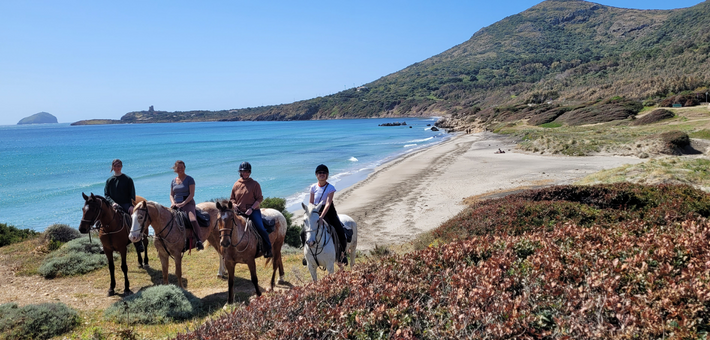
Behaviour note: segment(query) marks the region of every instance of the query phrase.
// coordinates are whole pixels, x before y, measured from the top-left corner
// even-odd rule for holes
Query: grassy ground
[[[94,299],[105,301],[97,307],[80,308],[81,304],[72,307],[78,310],[82,319],[81,325],[70,333],[65,334],[60,338],[79,339],[106,339],[143,338],[150,339],[169,338],[203,323],[208,319],[224,313],[223,307],[227,300],[227,281],[217,276],[218,264],[218,254],[210,247],[206,247],[205,251],[197,252],[183,256],[183,282],[187,290],[201,298],[204,308],[203,316],[185,322],[161,325],[142,325],[132,326],[106,321],[103,317],[103,312],[116,298],[97,297],[88,293],[74,293],[73,298],[79,301]],[[75,285],[103,293],[108,289],[110,279],[105,267],[85,275],[57,280],[46,280],[37,274],[37,269],[48,252],[45,244],[40,237],[0,248],[0,254],[5,259],[5,263],[16,275],[35,280],[39,286],[50,284]],[[134,292],[162,283],[161,265],[155,247],[152,242],[149,246],[150,269],[138,269],[136,255],[133,249],[129,249],[127,261],[131,288]],[[276,285],[276,293],[290,288],[311,282],[311,277],[306,267],[301,264],[302,250],[288,247],[283,251],[286,285]],[[235,273],[235,300],[239,303],[247,303],[256,296],[246,265],[237,265]],[[257,259],[257,273],[262,292],[266,295],[275,293],[267,292],[270,286],[271,266],[264,268],[264,259]],[[116,269],[117,293],[122,293],[123,279],[119,261]],[[171,258],[169,273],[169,281],[173,284],[177,283],[174,264]],[[357,262],[367,261],[360,253]],[[326,274],[319,271],[319,278]],[[91,307],[97,304],[86,304]]]
[[[667,108],[675,113],[676,117],[649,125],[637,126],[630,126],[630,120],[580,126],[569,126],[558,124],[548,124],[541,126],[530,126],[521,122],[514,124],[503,124],[494,130],[497,132],[511,135],[522,140],[519,146],[522,150],[545,154],[559,154],[573,156],[581,156],[599,154],[613,154],[635,156],[645,158],[653,155],[657,145],[657,135],[674,130],[679,130],[688,134],[693,138],[710,139],[710,111],[707,106],[699,106],[687,108]],[[651,109],[643,111],[640,115],[648,113]]]

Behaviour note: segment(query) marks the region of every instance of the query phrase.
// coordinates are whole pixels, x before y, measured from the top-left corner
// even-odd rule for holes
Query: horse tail
[[[265,262],[264,267],[266,268],[270,262],[271,262],[272,258],[267,258]]]

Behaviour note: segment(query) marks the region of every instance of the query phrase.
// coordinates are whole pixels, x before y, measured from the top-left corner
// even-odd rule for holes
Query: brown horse
[[[115,251],[119,252],[121,256],[121,268],[123,272],[125,281],[124,296],[132,293],[129,288],[129,280],[127,276],[127,266],[126,261],[127,247],[131,242],[128,237],[130,226],[122,217],[120,213],[113,209],[110,204],[104,197],[96,195],[87,196],[82,192],[85,203],[83,207],[83,215],[79,227],[79,231],[84,234],[89,233],[96,222],[100,222],[99,233],[99,238],[102,244],[108,263],[110,275],[110,288],[108,292],[108,296],[114,296],[116,283],[114,271],[115,269],[113,253]],[[142,241],[147,246],[147,238],[138,235],[137,241]],[[141,254],[138,252],[139,261],[142,265]],[[148,261],[146,251],[145,262],[146,266]]]
[[[251,275],[251,280],[255,288],[257,296],[261,296],[256,270],[255,258],[263,255],[263,251],[258,249],[259,237],[255,230],[246,228],[246,219],[234,211],[232,201],[225,204],[215,203],[220,212],[218,224],[220,233],[220,251],[228,271],[228,304],[234,303],[234,292],[233,285],[235,265],[239,263],[247,264]],[[272,244],[273,262],[273,271],[271,281],[271,290],[275,285],[275,276],[278,268],[279,274],[279,283],[283,283],[284,272],[281,251],[285,239],[287,224],[285,217],[276,209],[261,209],[263,220],[275,221],[275,230],[268,235]],[[267,259],[264,265],[267,265],[271,259]]]
[[[138,239],[142,233],[146,232],[149,224],[154,230],[154,244],[159,255],[162,267],[163,280],[163,284],[168,284],[168,273],[169,257],[172,257],[175,263],[178,286],[183,288],[182,275],[182,268],[181,264],[187,237],[186,229],[178,223],[173,215],[172,210],[155,202],[150,201],[138,202],[134,207],[132,225],[129,237],[131,240]],[[196,208],[208,213],[210,217],[208,231],[208,237],[215,250],[219,252],[216,236],[211,235],[219,217],[219,212],[214,202],[204,202],[196,205]]]

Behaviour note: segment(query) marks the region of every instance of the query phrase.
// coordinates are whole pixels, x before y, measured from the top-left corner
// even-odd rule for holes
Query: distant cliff
[[[17,123],[18,125],[33,124],[59,123],[58,122],[57,118],[51,114],[46,112],[40,112],[35,114],[28,117],[22,119]]]

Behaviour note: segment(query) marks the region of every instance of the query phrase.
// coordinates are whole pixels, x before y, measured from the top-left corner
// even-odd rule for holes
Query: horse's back
[[[263,219],[272,220],[276,219],[277,223],[277,227],[275,231],[279,233],[279,235],[285,236],[287,227],[287,223],[285,218],[281,212],[275,209],[269,208],[261,209],[262,217]]]
[[[344,227],[348,229],[352,229],[355,232],[357,228],[357,224],[356,223],[350,216],[343,214],[338,214],[338,216],[341,222],[344,226]]]

